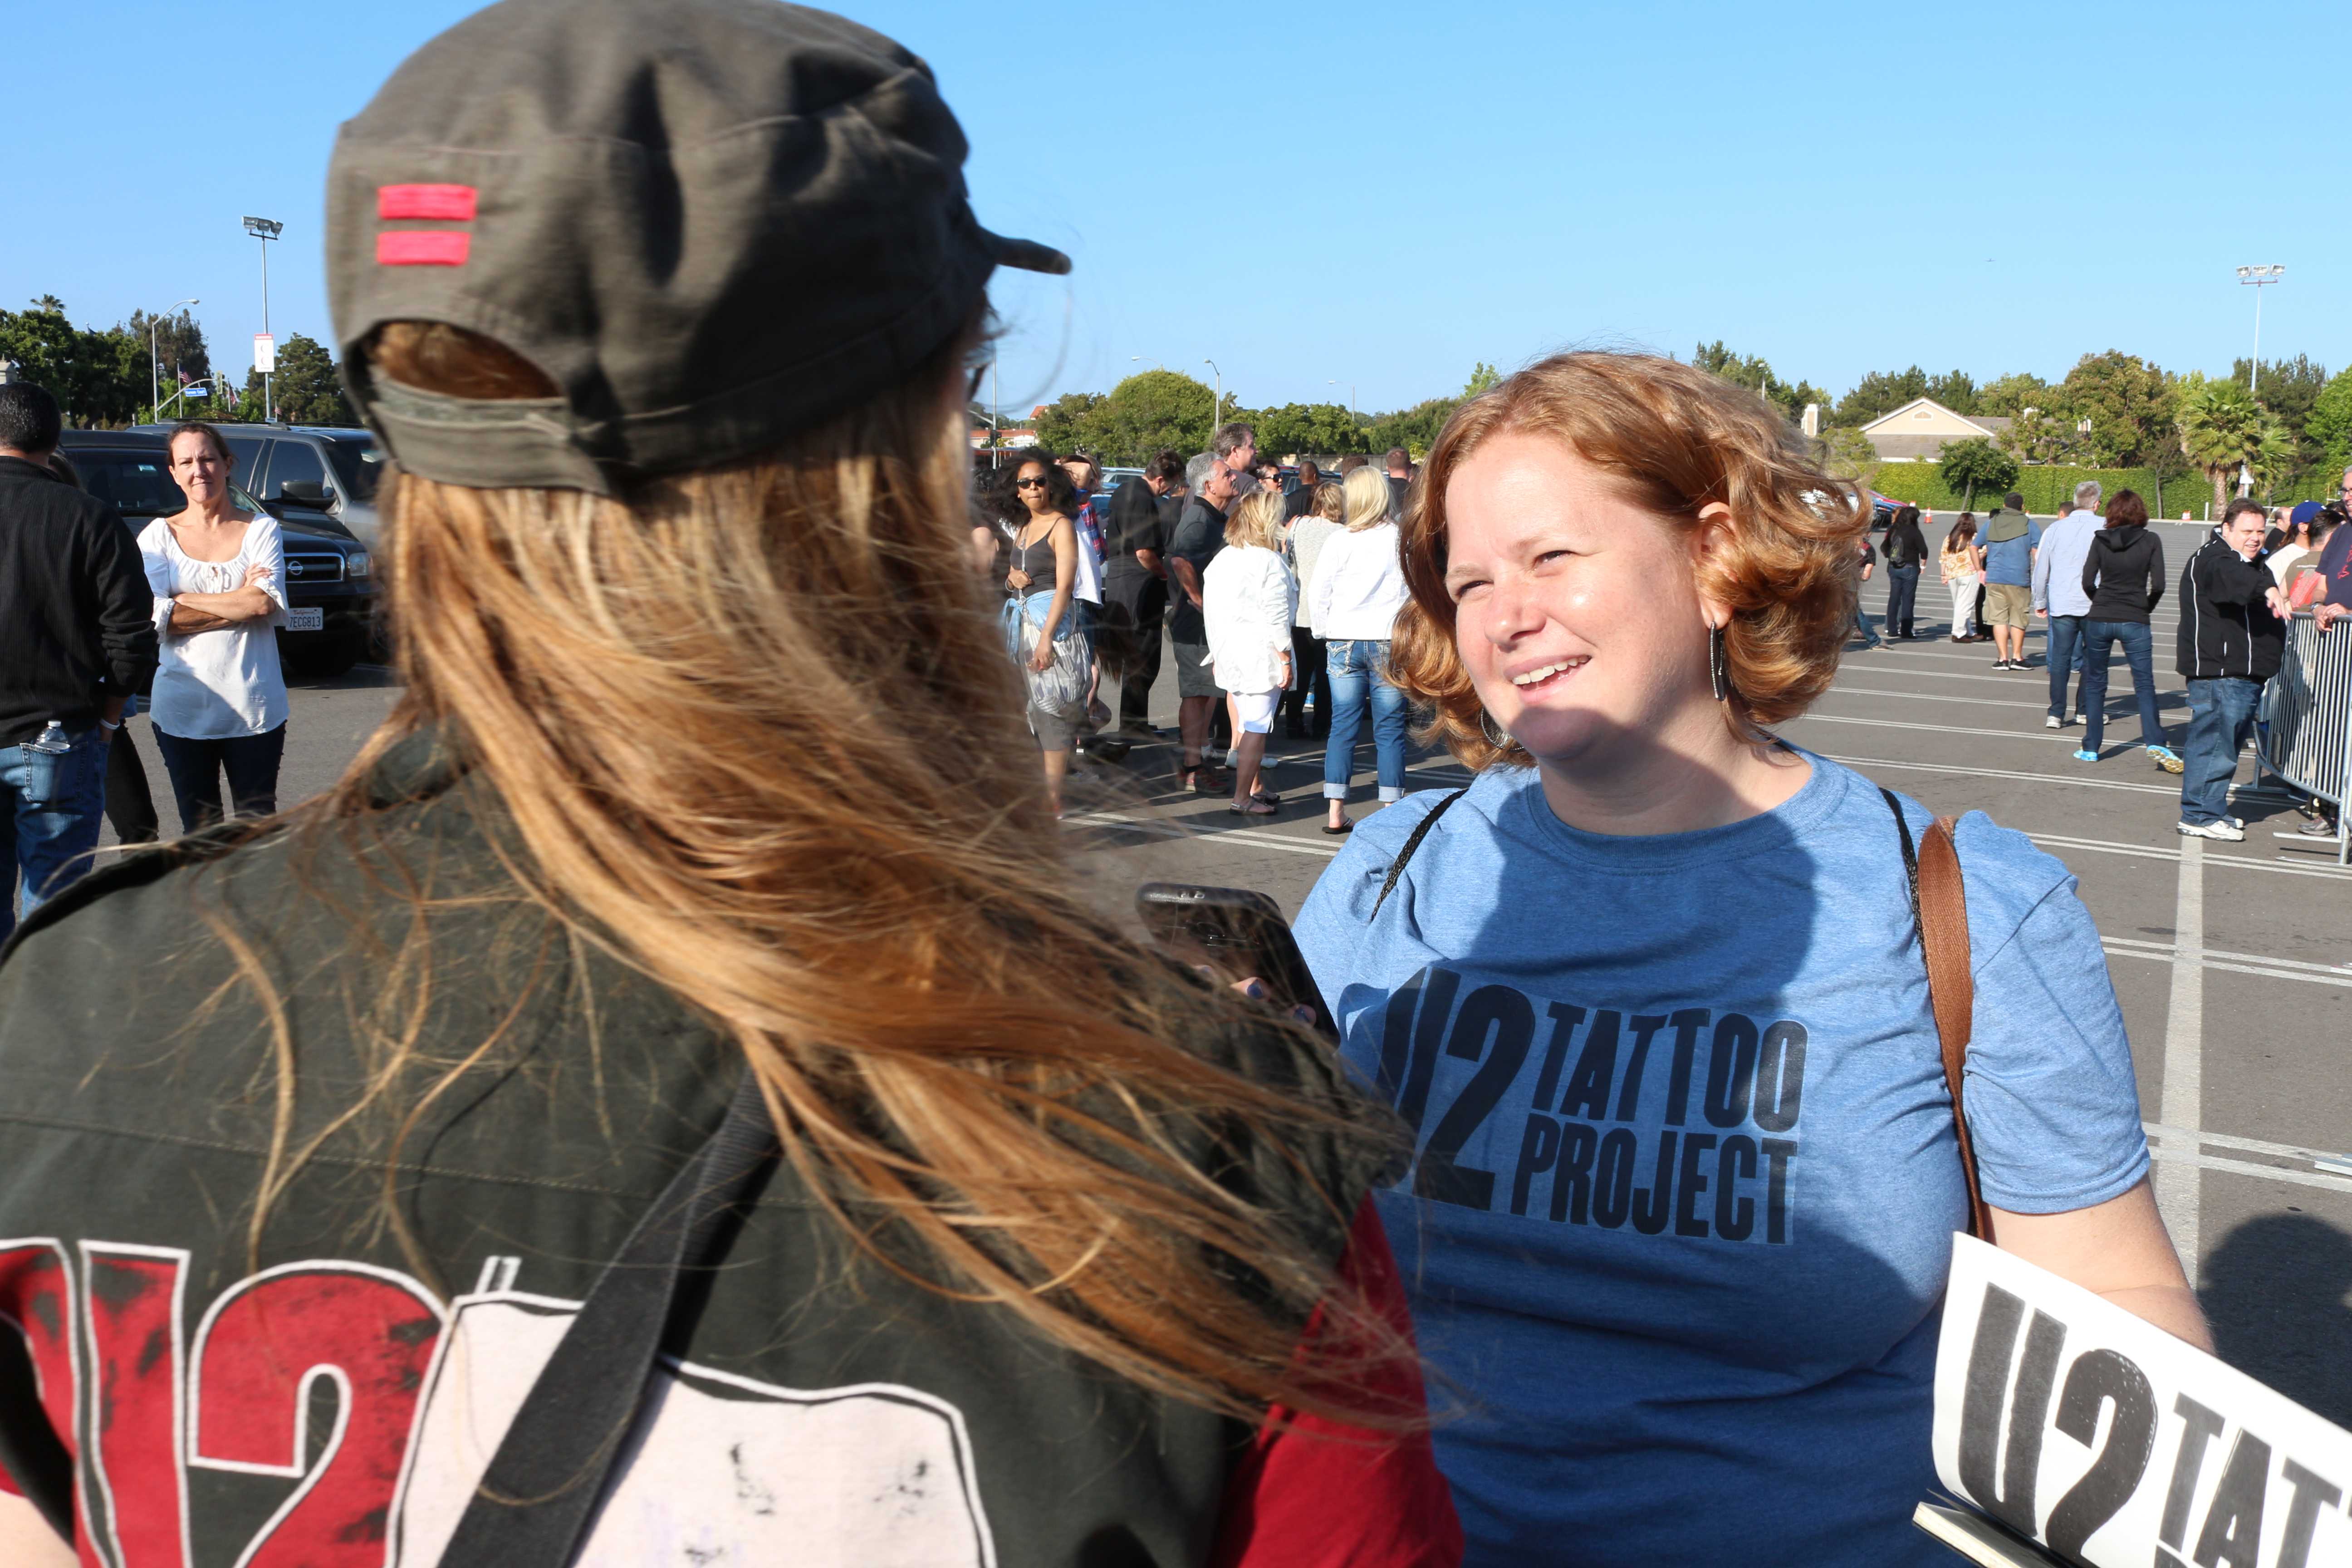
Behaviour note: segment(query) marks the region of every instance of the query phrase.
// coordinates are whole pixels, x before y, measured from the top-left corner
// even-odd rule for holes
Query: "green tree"
[[[2255,390],[2258,402],[2278,416],[2290,434],[2294,448],[2292,469],[2285,479],[2290,483],[2327,462],[2326,440],[2310,434],[2310,420],[2319,396],[2329,382],[2325,367],[2298,353],[2294,359],[2263,363]],[[2247,374],[2249,361],[2241,358],[2233,363],[2232,377],[2242,379]]]
[[[1495,365],[1481,361],[1474,363],[1474,369],[1462,395],[1462,400],[1466,401],[1494,388],[1501,383],[1502,376]]]
[[[1972,412],[1978,415],[2012,416],[2021,415],[2026,407],[2045,407],[2051,391],[2049,384],[2029,373],[2017,373],[1998,378],[1979,390],[1976,396],[1977,406]]]
[[[1332,404],[1303,405],[1293,404],[1276,408],[1237,411],[1229,416],[1252,424],[1261,453],[1278,457],[1287,455],[1346,454],[1356,449],[1362,437],[1361,428],[1349,408]]]
[[[175,315],[152,316],[143,310],[135,310],[123,327],[144,357],[152,328],[155,357],[166,395],[180,384],[180,374],[191,380],[203,379],[213,370],[203,330],[184,307]]]
[[[73,326],[61,301],[52,295],[43,295],[23,312],[0,311],[0,357],[16,363],[21,378],[42,385],[58,400],[68,426],[123,426],[148,402],[149,390],[143,340],[135,344],[122,327],[93,331]]]
[[[2074,431],[2070,454],[2088,466],[2106,468],[2144,466],[2176,437],[2175,379],[2149,362],[2113,350],[2100,354],[2085,354],[2069,373],[2063,385],[2064,396],[2058,411]],[[2087,418],[2088,432],[2080,428]]]
[[[1902,372],[1869,374],[1837,403],[1830,422],[1837,426],[1860,427],[1927,393],[1928,376],[1916,364]]]
[[[1058,456],[1082,449],[1103,455],[1100,424],[1101,409],[1109,400],[1100,394],[1076,393],[1065,395],[1039,411],[1033,422],[1040,447]]]
[[[1447,420],[1461,405],[1462,399],[1452,397],[1431,398],[1404,410],[1374,416],[1364,425],[1362,449],[1375,456],[1391,447],[1403,447],[1416,461],[1425,457]]]
[[[1833,400],[1826,392],[1808,382],[1788,383],[1776,374],[1768,362],[1759,356],[1741,356],[1729,350],[1722,340],[1696,347],[1691,363],[1732,384],[1756,392],[1780,407],[1785,416],[1793,422],[1801,417],[1803,408],[1810,403],[1828,411]]]
[[[2180,450],[2210,480],[2215,515],[2227,507],[2229,485],[2242,467],[2250,471],[2259,489],[2265,489],[2282,476],[2292,453],[2291,437],[2281,420],[2262,407],[2243,385],[2233,380],[2213,380],[2195,372],[2179,386],[2176,408],[2176,425]]]
[[[343,395],[332,357],[324,345],[301,333],[292,332],[277,347],[276,368],[268,384],[277,405],[278,418],[289,424],[355,426],[359,422]],[[248,372],[247,391],[258,394],[265,383],[258,373]]]
[[[1956,413],[1972,415],[1979,412],[1979,394],[1973,378],[1962,371],[1956,369],[1946,374],[1929,378],[1927,384],[1926,395]]]
[[[2335,477],[2352,465],[2352,367],[2335,375],[2315,397],[2303,429],[2306,439],[2318,450],[2319,459]]]
[[[2016,460],[1986,437],[1974,437],[1947,444],[1942,450],[1938,472],[1948,489],[1964,491],[1963,510],[1972,510],[1976,493],[1980,489],[1990,495],[2003,493],[2016,484],[2020,470]]]

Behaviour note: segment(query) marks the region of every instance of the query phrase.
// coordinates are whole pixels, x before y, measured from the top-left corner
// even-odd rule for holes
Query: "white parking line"
[[[2201,1035],[2203,1006],[2203,838],[2187,837],[2180,844],[2177,889],[2172,983],[2165,1034],[2161,1112],[2164,1125],[2194,1129],[2201,1121]],[[2159,1209],[2192,1287],[2198,1284],[2201,1181],[2197,1164],[2178,1160],[2158,1167],[2155,1187]]]
[[[1885,720],[1808,712],[1789,722],[1825,722],[1972,736],[2028,740],[2039,742],[2062,742],[2079,748],[2080,738],[2063,731],[2016,731],[2004,730]]]
[[[1920,772],[2055,784],[2065,785],[2179,796],[2177,786],[2020,771],[1917,763],[1891,759],[1822,753],[1831,759],[1853,767],[1881,767]]]
[[[1066,822],[1144,832],[1165,837],[1186,837],[1213,842],[1236,841],[1236,847],[1271,849],[1329,858],[1340,852],[1339,847],[1296,840],[1266,830],[1247,828],[1216,829],[1196,826],[1181,818],[1145,817],[1108,812],[1074,813],[1065,818]]]
[[[2206,970],[2252,974],[2270,979],[2297,981],[2352,988],[2352,968],[2270,958],[2266,955],[2226,953],[2207,950],[2202,966]],[[2104,936],[2101,943],[2109,955],[2177,963],[2178,953],[2174,945]]]

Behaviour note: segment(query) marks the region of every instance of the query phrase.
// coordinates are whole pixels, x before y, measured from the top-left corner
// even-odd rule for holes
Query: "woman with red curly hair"
[[[1413,796],[1363,824],[1308,901],[1297,932],[1356,1067],[1415,1131],[1417,1158],[1381,1198],[1430,1361],[1466,1397],[1436,1440],[1476,1563],[1930,1564],[1943,1551],[1907,1521],[1929,1484],[1932,1367],[1952,1237],[1972,1209],[1908,886],[1905,845],[1930,828],[1927,811],[1770,733],[1829,687],[1852,614],[1865,515],[1764,402],[1689,367],[1651,356],[1578,352],[1537,363],[1458,410],[1433,447],[1402,540],[1412,599],[1395,626],[1391,676],[1432,717],[1424,731],[1479,774],[1468,790]],[[2063,866],[1977,813],[1957,825],[1976,985],[1964,1100],[1992,1240],[2200,1344],[2206,1329],[2153,1203],[2129,1048],[2094,927]]]

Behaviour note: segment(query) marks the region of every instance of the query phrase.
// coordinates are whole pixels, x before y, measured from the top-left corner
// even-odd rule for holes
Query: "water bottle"
[[[60,760],[71,752],[70,742],[60,722],[51,720],[37,737],[23,744],[24,775],[22,793],[27,804],[40,810],[57,806],[65,770]]]

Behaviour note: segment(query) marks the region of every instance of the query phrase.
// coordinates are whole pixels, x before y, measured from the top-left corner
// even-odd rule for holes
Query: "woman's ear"
[[[1735,542],[1730,510],[1727,504],[1717,500],[1701,508],[1697,515],[1697,526],[1689,532],[1689,544],[1695,575],[1699,585],[1696,596],[1703,622],[1710,630],[1727,626],[1732,617],[1732,606],[1709,596],[1704,587],[1713,574],[1706,568],[1723,552],[1730,551]]]

